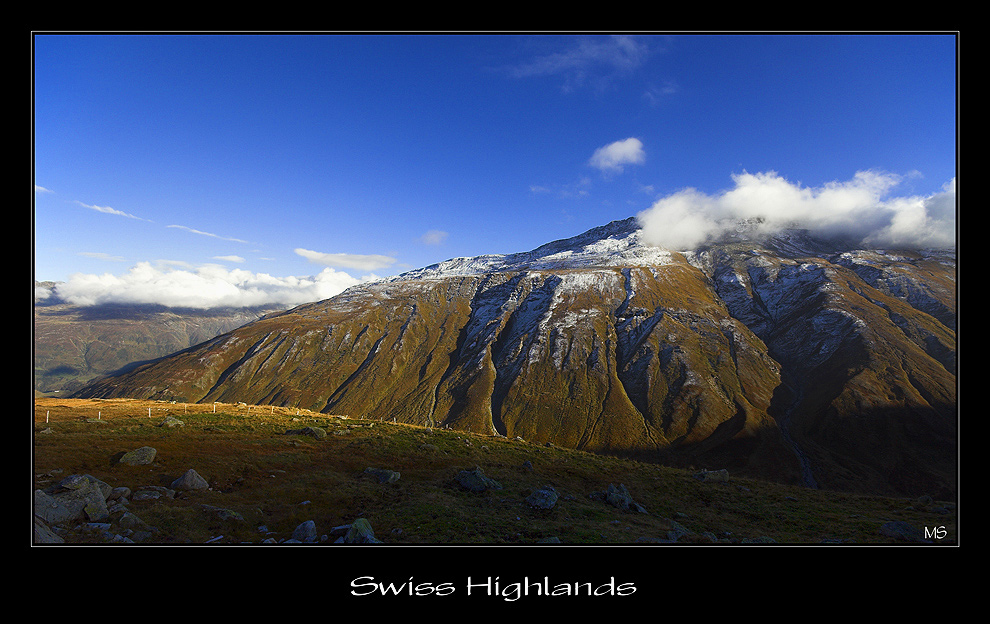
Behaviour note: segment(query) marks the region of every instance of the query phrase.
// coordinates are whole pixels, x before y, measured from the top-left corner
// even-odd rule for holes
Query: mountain
[[[955,254],[947,251],[919,252],[859,249],[794,229],[757,241],[749,224],[740,223],[731,237],[685,253],[645,245],[635,217],[522,253],[459,258],[352,288],[332,298],[275,314],[131,371],[93,382],[73,395],[82,398],[123,397],[209,403],[215,401],[294,406],[321,412],[465,430],[679,466],[725,468],[743,475],[838,490],[953,496],[956,471]]]
[[[178,309],[149,305],[104,304],[92,306],[75,306],[53,296],[35,303],[33,332],[34,388],[37,392],[59,392],[66,394],[94,379],[132,366],[137,362],[153,360],[202,342],[283,308],[218,308],[206,310]],[[37,283],[50,288],[55,284]]]

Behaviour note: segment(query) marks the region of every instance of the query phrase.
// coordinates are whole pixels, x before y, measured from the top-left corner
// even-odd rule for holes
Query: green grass
[[[768,538],[779,544],[817,544],[828,538],[858,544],[895,543],[878,532],[884,521],[901,519],[918,527],[946,526],[945,544],[956,543],[956,517],[911,509],[913,500],[814,490],[733,477],[726,483],[703,483],[685,470],[494,437],[406,425],[304,414],[299,417],[255,408],[250,416],[237,406],[223,406],[214,414],[199,407],[132,401],[65,401],[37,401],[34,446],[35,487],[44,488],[73,473],[89,474],[114,486],[165,485],[192,467],[209,481],[211,490],[179,495],[175,500],[131,503],[131,511],[158,530],[155,543],[201,543],[222,536],[216,543],[256,543],[265,538],[257,529],[264,524],[275,539],[287,539],[298,524],[312,519],[321,533],[364,516],[383,542],[393,544],[534,544],[553,536],[566,544],[625,544],[665,537],[675,522],[693,532],[682,543],[705,542],[711,534],[727,543]],[[623,512],[591,497],[611,484],[623,484],[648,513]],[[457,472],[479,466],[504,488],[476,494],[459,487]],[[156,462],[148,467],[112,464],[113,454],[146,445],[157,448]],[[553,484],[561,497],[552,510],[533,510],[524,500],[532,491]],[[382,484],[362,474],[366,467],[394,469],[402,474],[397,483]],[[308,425],[326,428],[326,439],[284,433]],[[236,511],[244,520],[220,520],[203,505]],[[167,411],[186,424],[174,429],[156,427]],[[100,423],[86,422],[96,408],[102,411]],[[68,542],[93,540],[73,533]]]

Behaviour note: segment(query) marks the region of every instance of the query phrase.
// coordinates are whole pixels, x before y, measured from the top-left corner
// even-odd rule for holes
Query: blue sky
[[[130,301],[192,306],[297,303],[324,298],[366,278],[392,275],[454,257],[522,251],[616,220],[680,206],[691,216],[743,194],[742,185],[775,185],[816,200],[812,212],[826,210],[827,189],[862,187],[868,171],[874,203],[922,205],[953,187],[956,174],[956,37],[952,34],[650,34],[640,35],[558,34],[190,34],[36,34],[34,41],[34,278],[64,282],[58,293],[79,303]],[[684,203],[685,188],[703,200]]]

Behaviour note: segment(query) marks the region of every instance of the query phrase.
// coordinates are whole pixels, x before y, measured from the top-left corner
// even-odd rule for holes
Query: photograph
[[[957,550],[960,459],[957,350],[960,31],[51,31],[31,31],[32,318],[31,551],[47,554],[136,549],[156,553],[308,554],[332,547],[352,564],[334,571],[333,592],[350,600],[404,599],[563,603],[572,598],[615,606],[654,595],[666,583],[654,567],[670,553],[744,551],[751,553]],[[504,568],[442,563],[447,559],[505,561]],[[637,564],[595,565],[598,556]]]

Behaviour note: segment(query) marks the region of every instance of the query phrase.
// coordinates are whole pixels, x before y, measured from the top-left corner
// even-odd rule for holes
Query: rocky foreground
[[[33,544],[232,545],[470,544],[475,543],[538,544],[634,543],[639,544],[806,544],[909,543],[950,544],[955,542],[955,505],[926,496],[912,500],[839,497],[739,478],[726,469],[684,472],[514,440],[340,418],[281,418],[279,426],[260,430],[246,417],[198,414],[156,416],[152,424],[136,417],[76,418],[39,426],[35,434],[44,470],[35,475]],[[107,442],[131,440],[131,449],[109,453]],[[82,454],[72,461],[67,446]],[[61,456],[64,467],[50,467]],[[98,475],[77,471],[88,466]]]

